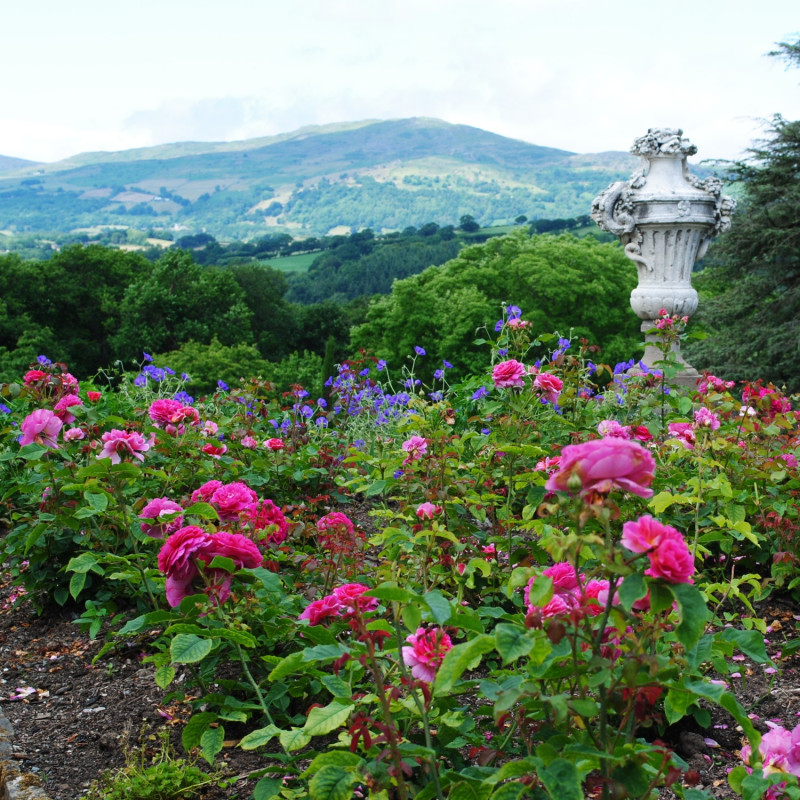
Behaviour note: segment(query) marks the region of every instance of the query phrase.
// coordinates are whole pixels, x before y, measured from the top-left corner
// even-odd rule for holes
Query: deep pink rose
[[[653,493],[650,487],[654,476],[655,462],[649,451],[636,441],[614,438],[604,438],[562,448],[560,469],[547,479],[546,488],[550,491],[569,491],[568,482],[574,475],[581,483],[580,495],[594,491],[608,493],[615,487],[648,499]]]
[[[654,437],[647,427],[643,425],[638,425],[633,430],[633,438],[641,442],[645,443],[651,441]]]
[[[496,387],[503,388],[509,388],[513,387],[520,388],[524,387],[524,379],[527,373],[526,367],[520,362],[511,358],[510,360],[498,363],[492,370],[492,379]]]
[[[164,543],[158,555],[158,568],[166,577],[165,587],[167,600],[172,607],[178,606],[184,597],[192,593],[189,588],[193,581],[200,576],[198,561],[207,551],[210,545],[211,535],[198,526],[186,526],[173,533]]]
[[[584,576],[576,574],[575,568],[568,562],[559,562],[544,570],[542,574],[551,579],[553,583],[554,591],[560,592],[577,590]]]
[[[102,393],[98,391],[87,391],[87,397],[92,403],[97,402],[102,398]]]
[[[343,512],[332,512],[318,519],[316,524],[317,530],[321,532],[333,529],[342,528],[349,533],[353,533],[354,529],[353,523]]]
[[[281,509],[269,499],[265,499],[250,505],[242,516],[242,519],[252,526],[254,531],[254,538],[260,543],[280,544],[288,537],[289,525]]]
[[[270,438],[263,443],[265,447],[273,451],[281,451],[284,447],[284,443],[282,439],[276,438]]]
[[[69,394],[63,396],[56,404],[54,408],[56,415],[66,424],[74,422],[75,416],[68,409],[73,406],[78,406],[83,405],[83,401],[77,395]]]
[[[144,453],[151,448],[154,440],[152,436],[148,441],[139,432],[127,432],[118,429],[114,429],[102,435],[103,448],[96,458],[110,458],[113,464],[119,464],[123,455],[129,455],[140,461],[144,461]]]
[[[595,616],[601,613],[606,606],[608,599],[610,584],[608,580],[600,579],[591,579],[586,584],[583,590],[582,601],[582,605],[590,616]],[[619,600],[615,595],[615,601]]]
[[[674,584],[693,583],[692,577],[695,570],[694,560],[684,539],[678,532],[666,526],[669,533],[665,533],[654,550],[648,553],[651,566],[645,571],[645,575],[662,579],[668,583]]]
[[[629,521],[624,523],[621,544],[633,553],[643,553],[651,550],[656,547],[664,536],[680,535],[676,529],[661,523],[649,515],[644,515],[636,521]]]
[[[177,421],[173,417],[178,413],[183,406],[178,400],[167,398],[160,398],[152,402],[148,410],[148,414],[151,420],[157,424],[164,424]]]
[[[610,420],[604,420],[599,423],[597,429],[599,434],[603,437],[611,437],[625,439],[632,439],[630,426],[624,426],[616,420]]]
[[[38,409],[29,414],[21,424],[22,435],[19,441],[22,446],[33,443],[52,448],[58,448],[57,437],[62,427],[62,421],[50,409]]]
[[[26,387],[43,381],[49,378],[48,373],[41,370],[33,369],[35,370],[30,370],[23,376],[23,383]]]
[[[671,437],[678,439],[685,448],[690,449],[694,449],[694,445],[696,441],[696,437],[695,432],[691,423],[668,423],[668,432]]]
[[[167,522],[166,518],[183,510],[180,505],[168,498],[164,497],[150,500],[143,508],[139,515],[139,519],[153,520],[154,524],[144,522],[140,525],[142,532],[153,538],[164,538],[174,533],[183,526],[183,516],[177,516]]]
[[[224,444],[215,445],[210,443],[205,445],[201,448],[202,452],[215,458],[219,458],[227,452],[228,447]]]
[[[552,404],[556,404],[563,386],[563,381],[555,375],[545,372],[540,372],[535,378],[533,383],[534,387],[542,391],[545,398]]]
[[[778,456],[778,457],[783,460],[788,467],[793,469],[798,467],[798,460],[794,454],[790,453],[785,453]]]
[[[85,437],[85,433],[83,429],[79,427],[73,427],[63,431],[63,438],[66,442],[83,440]]]
[[[248,449],[255,449],[257,446],[257,442],[255,438],[249,435],[247,435],[242,437],[241,442],[242,446]]]
[[[419,519],[423,519],[432,520],[434,516],[440,514],[442,511],[442,507],[429,502],[424,502],[417,507],[416,514]]]
[[[223,484],[217,480],[212,480],[207,482],[193,492],[191,496],[192,503],[203,502],[209,503],[213,495]]]
[[[213,534],[208,555],[209,562],[215,556],[221,556],[232,559],[236,565],[237,569],[246,568],[255,568],[261,565],[263,557],[261,552],[253,541],[243,535],[221,531]]]
[[[409,454],[403,463],[405,465],[413,461],[419,460],[427,453],[427,440],[423,437],[415,435],[404,442],[401,446],[404,451]]]
[[[249,506],[257,502],[258,498],[256,492],[240,481],[228,484],[224,484],[215,490],[210,499],[210,503],[216,507],[221,519],[226,521],[238,518],[239,514]]]
[[[402,656],[404,664],[409,667],[414,678],[430,683],[434,681],[436,673],[448,651],[452,649],[452,642],[448,634],[442,628],[433,628],[427,629],[420,627],[415,634],[410,635],[405,639],[410,645],[402,648]]]
[[[320,599],[309,604],[304,611],[300,614],[299,619],[308,619],[310,625],[316,625],[328,618],[341,615],[341,602],[333,595],[328,595]]]
[[[377,598],[369,597],[365,597],[364,593],[370,590],[370,587],[359,583],[349,583],[335,588],[333,594],[337,599],[346,613],[354,613],[357,609],[362,612],[371,611],[378,607],[379,603]]]

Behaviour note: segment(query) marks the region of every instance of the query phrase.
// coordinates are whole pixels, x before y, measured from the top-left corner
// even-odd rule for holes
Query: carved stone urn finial
[[[729,229],[736,201],[721,194],[722,182],[715,177],[700,179],[690,173],[686,159],[698,149],[685,138],[681,129],[655,128],[635,140],[630,152],[640,157],[640,167],[629,180],[613,183],[594,199],[591,215],[600,228],[619,237],[627,257],[636,263],[640,281],[631,294],[631,307],[642,321],[642,332],[653,329],[661,308],[671,315],[689,316],[697,310],[698,295],[691,285],[691,275],[694,263],[704,255],[712,238]],[[699,373],[682,359],[677,345],[673,352],[684,366],[677,377],[682,384],[693,385]],[[643,362],[649,367],[663,356],[654,344],[655,337],[647,336]]]

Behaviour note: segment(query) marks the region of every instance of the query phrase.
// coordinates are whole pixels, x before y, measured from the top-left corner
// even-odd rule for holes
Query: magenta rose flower
[[[144,461],[144,453],[151,448],[154,440],[152,436],[148,441],[139,432],[128,432],[117,429],[113,429],[102,435],[103,447],[97,458],[110,458],[113,464],[120,464],[122,456],[131,456],[140,461]]]
[[[496,387],[503,388],[522,388],[524,385],[524,379],[527,373],[526,367],[520,362],[513,359],[498,363],[492,370],[492,379]]]
[[[316,524],[317,530],[321,532],[327,531],[333,529],[342,528],[347,532],[352,534],[354,530],[353,522],[342,512],[332,512],[318,519]]]
[[[83,440],[85,437],[85,433],[83,429],[79,427],[74,427],[68,429],[63,432],[63,439],[67,442]]]
[[[62,427],[62,421],[50,409],[38,409],[29,414],[21,424],[20,428],[22,432],[19,442],[23,446],[33,443],[52,448],[58,448],[57,437]]]
[[[416,514],[419,519],[423,519],[432,520],[434,516],[440,514],[442,511],[442,507],[429,502],[424,502],[417,507]]]
[[[237,569],[248,568],[255,568],[261,565],[263,556],[255,543],[243,535],[221,531],[213,534],[207,558],[211,561],[215,555],[232,559],[236,565]]]
[[[147,412],[150,418],[154,423],[161,425],[177,421],[173,418],[182,407],[182,403],[177,400],[168,398],[160,398],[152,402]]]
[[[542,391],[543,395],[550,403],[555,404],[558,399],[563,386],[563,381],[555,375],[545,372],[541,372],[535,376],[533,386]]]
[[[403,464],[406,465],[410,462],[420,460],[427,453],[427,440],[423,437],[415,435],[404,442],[401,446],[404,451],[409,455],[404,459]]]
[[[193,492],[191,496],[192,503],[203,502],[209,503],[214,493],[223,485],[221,481],[216,480],[212,480],[207,482]]]
[[[410,645],[402,648],[402,656],[404,664],[409,667],[414,678],[430,683],[434,681],[436,673],[448,651],[452,649],[452,642],[448,634],[441,627],[427,629],[420,627],[415,633],[408,636],[405,641]]]
[[[662,536],[655,549],[648,553],[650,567],[645,571],[645,575],[661,579],[668,583],[674,584],[693,583],[692,577],[695,570],[694,559],[685,541],[677,530],[664,526],[668,529]]]
[[[311,626],[320,624],[323,620],[341,615],[341,602],[333,595],[328,595],[320,599],[309,604],[303,612],[299,615],[299,619],[308,619]]]
[[[603,420],[598,425],[597,429],[599,434],[603,437],[612,437],[626,439],[632,438],[630,426],[624,426],[616,420]]]
[[[694,445],[696,441],[696,435],[692,423],[668,423],[668,432],[671,437],[678,439],[685,448],[690,449],[694,449]]]
[[[167,600],[172,607],[178,606],[183,599],[190,594],[189,588],[193,581],[200,576],[198,561],[207,551],[210,545],[211,535],[198,526],[186,526],[173,533],[164,543],[158,555],[158,568],[166,577],[165,587]]]
[[[56,415],[66,424],[71,423],[75,421],[75,415],[68,411],[70,407],[83,405],[83,401],[76,395],[68,394],[59,399],[54,408]]]
[[[575,476],[581,483],[580,495],[594,491],[607,494],[615,487],[648,499],[653,493],[650,488],[654,476],[655,462],[650,452],[637,441],[614,438],[604,438],[562,448],[559,470],[548,478],[546,488],[550,491],[569,491],[568,482]]]
[[[224,484],[215,490],[210,499],[210,503],[216,507],[221,519],[226,521],[237,519],[240,513],[244,511],[258,500],[257,493],[241,482],[234,482],[229,484]]]
[[[664,536],[680,535],[676,529],[661,523],[649,515],[644,515],[636,521],[629,521],[624,523],[621,544],[633,553],[645,553],[656,547]]]
[[[140,519],[153,521],[152,523],[144,522],[140,525],[142,532],[153,538],[164,538],[174,533],[183,526],[183,516],[178,516],[168,520],[169,517],[183,510],[180,505],[168,498],[164,497],[150,500],[143,508],[139,515]]]
[[[368,597],[364,596],[364,593],[370,590],[370,587],[359,583],[349,583],[335,588],[333,594],[339,602],[345,613],[351,614],[356,612],[356,610],[363,612],[371,611],[378,607],[379,603],[378,598]]]
[[[271,438],[262,443],[265,447],[273,451],[281,451],[284,447],[284,442],[279,438]]]
[[[249,506],[242,515],[243,522],[253,526],[254,537],[259,543],[280,544],[288,538],[289,524],[280,508],[272,500],[264,499]]]

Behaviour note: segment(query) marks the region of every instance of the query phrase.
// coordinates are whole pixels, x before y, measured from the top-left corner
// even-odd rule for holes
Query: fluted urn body
[[[615,182],[593,201],[592,217],[602,229],[620,237],[626,256],[636,263],[639,275],[638,285],[631,294],[631,306],[642,322],[643,332],[652,329],[663,308],[669,315],[690,316],[697,310],[698,296],[691,284],[692,269],[696,261],[703,256],[712,238],[729,228],[735,201],[721,194],[721,181],[714,177],[700,179],[690,173],[686,159],[698,150],[684,137],[681,129],[650,129],[647,134],[634,142],[631,152],[640,157],[640,169],[627,181]],[[649,366],[663,356],[650,342],[643,360]],[[687,377],[698,374],[684,362]]]

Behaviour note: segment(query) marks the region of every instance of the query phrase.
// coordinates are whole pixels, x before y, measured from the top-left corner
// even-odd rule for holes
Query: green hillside
[[[99,225],[125,225],[139,229],[162,228],[210,233],[219,239],[251,239],[279,230],[295,235],[324,234],[335,228],[393,230],[437,220],[441,224],[456,223],[462,214],[470,214],[482,225],[507,224],[523,213],[530,219],[574,217],[586,213],[594,196],[610,182],[630,174],[633,157],[620,153],[581,155],[511,139],[465,125],[454,125],[434,119],[417,118],[312,127],[278,136],[233,143],[181,143],[115,153],[85,153],[55,164],[35,165],[0,175],[0,229],[19,234],[33,232],[66,232]]]

